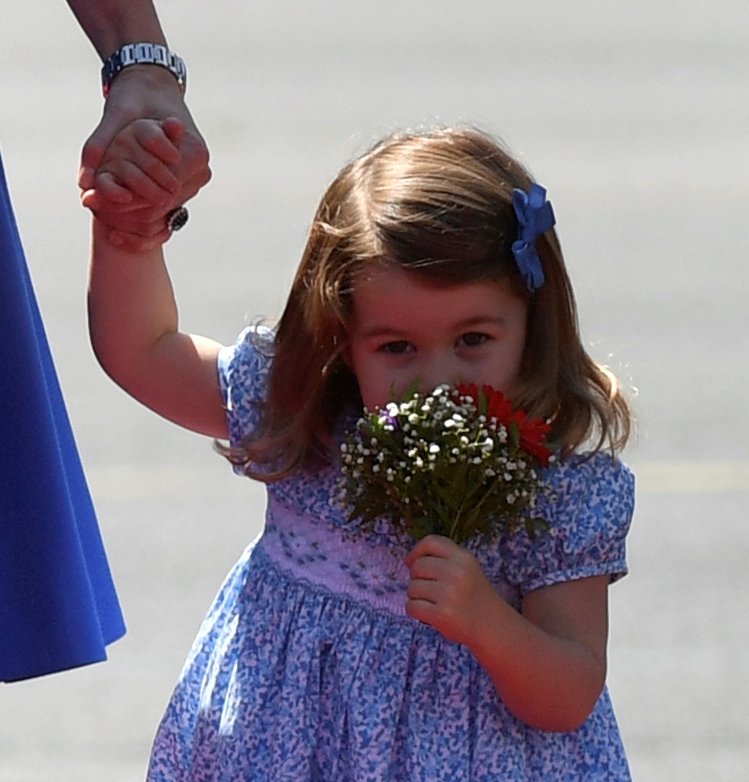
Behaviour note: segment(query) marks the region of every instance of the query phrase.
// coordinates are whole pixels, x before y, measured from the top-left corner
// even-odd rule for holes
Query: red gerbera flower
[[[551,425],[541,419],[528,419],[524,410],[519,410],[514,413],[514,420],[518,427],[520,435],[520,446],[530,453],[538,457],[543,466],[547,465],[553,452],[545,445],[546,437],[551,429]]]
[[[500,423],[509,428],[513,423],[517,428],[521,447],[525,450],[539,459],[542,466],[546,466],[553,452],[545,445],[547,435],[551,429],[551,425],[541,419],[529,418],[523,409],[513,410],[512,404],[501,391],[496,390],[488,385],[483,385],[480,392],[476,384],[460,384],[455,387],[459,395],[471,397],[479,409],[490,419],[494,418]]]
[[[487,399],[487,418],[496,418],[498,422],[506,426],[510,424],[514,418],[513,413],[512,404],[501,392],[494,389],[491,386],[485,385],[481,389]]]

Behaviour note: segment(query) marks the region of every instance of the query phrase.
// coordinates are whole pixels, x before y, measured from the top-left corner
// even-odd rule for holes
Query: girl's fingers
[[[445,577],[447,569],[445,566],[446,562],[445,558],[426,555],[417,558],[410,566],[411,579],[438,580]]]
[[[190,136],[184,146],[184,156],[178,146],[186,135],[184,125],[178,119],[172,118],[161,123],[150,120],[137,120],[111,142],[92,182],[88,183],[82,201],[85,206],[100,215],[128,210],[137,211],[144,221],[159,219],[169,210],[190,200],[211,177],[204,148],[196,149],[195,140]]]
[[[168,166],[176,166],[180,160],[180,152],[178,147],[165,132],[158,123],[136,123],[135,132],[135,138],[142,148],[156,157],[162,163]]]
[[[103,198],[116,204],[127,205],[132,201],[133,195],[128,188],[122,185],[113,174],[106,171],[96,175],[94,179],[94,188],[99,194]]]
[[[410,568],[414,561],[421,557],[428,555],[439,557],[446,558],[452,555],[458,547],[454,542],[445,537],[437,535],[429,535],[419,541],[409,554],[406,560],[406,565]]]
[[[170,203],[174,194],[179,188],[179,184],[175,176],[156,158],[143,150],[142,154],[110,162],[101,177],[112,177],[120,186],[124,186],[134,195],[142,198],[154,205],[161,205],[165,206]],[[100,189],[98,175],[95,186]]]
[[[407,615],[423,623],[433,627],[445,635],[443,627],[444,621],[444,611],[437,605],[436,601],[421,599],[409,599],[405,608]]]
[[[420,600],[435,604],[439,601],[444,592],[443,585],[439,581],[432,579],[415,578],[410,581],[407,588],[407,595],[410,600]]]
[[[164,120],[161,125],[164,132],[174,146],[179,147],[185,132],[185,126],[180,120],[174,117],[171,117]]]

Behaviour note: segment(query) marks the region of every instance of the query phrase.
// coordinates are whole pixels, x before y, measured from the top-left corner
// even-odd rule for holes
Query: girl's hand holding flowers
[[[448,640],[470,646],[480,632],[492,601],[502,600],[486,577],[477,559],[469,552],[447,538],[436,535],[429,535],[417,544],[405,560],[411,574],[406,611],[410,616],[435,628]]]

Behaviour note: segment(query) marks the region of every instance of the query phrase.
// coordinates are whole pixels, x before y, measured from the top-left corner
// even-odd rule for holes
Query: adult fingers
[[[98,220],[110,230],[123,234],[141,237],[147,239],[160,236],[168,236],[166,216],[159,213],[152,217],[148,211],[144,212],[106,209],[107,203],[100,200],[95,191],[89,191],[83,195],[84,205],[91,210]]]
[[[166,213],[179,204],[175,198],[169,205],[156,206],[151,202],[138,196],[134,196],[129,203],[125,204],[114,202],[108,199],[98,190],[93,189],[82,193],[80,198],[83,206],[100,216],[109,216],[113,219],[119,219],[125,217],[146,223],[155,221],[164,217]]]
[[[203,168],[195,173],[184,181],[177,196],[173,200],[173,205],[169,209],[183,205],[193,198],[206,183],[211,179],[212,174],[209,168]]]
[[[133,234],[110,228],[107,232],[107,239],[115,246],[128,252],[135,253],[141,253],[149,251],[158,247],[166,242],[170,238],[171,234],[167,229],[163,229],[160,233],[148,237],[137,234]]]
[[[122,233],[136,236],[140,236],[147,239],[157,236],[163,235],[165,231],[168,233],[166,218],[146,222],[128,217],[125,213],[115,216],[105,214],[97,211],[96,216],[99,221],[106,225],[108,229],[112,229]]]
[[[107,149],[121,128],[126,124],[125,119],[117,112],[108,110],[109,106],[105,103],[105,109],[99,124],[84,143],[81,154],[81,159],[78,177],[79,187],[83,190],[87,190],[93,187],[96,173],[104,158]]]

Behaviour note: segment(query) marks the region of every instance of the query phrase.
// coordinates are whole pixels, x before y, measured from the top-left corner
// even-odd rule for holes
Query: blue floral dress
[[[405,615],[408,571],[403,562],[410,545],[384,525],[366,537],[342,533],[346,514],[335,504],[338,470],[332,466],[315,473],[303,472],[269,486],[265,529],[230,572],[195,641],[156,738],[148,778],[152,782],[252,782],[262,780],[298,782],[446,782],[630,780],[628,767],[608,693],[604,690],[588,720],[574,732],[554,733],[533,729],[513,716],[498,696],[489,677],[465,646],[445,640],[436,630]],[[518,610],[526,592],[564,581],[607,573],[612,581],[626,574],[625,540],[633,510],[633,477],[623,463],[600,453],[586,461],[572,458],[549,471],[554,498],[542,509],[552,531],[531,541],[523,532],[494,542],[467,543],[497,590]],[[269,369],[267,339],[247,329],[234,346],[221,350],[218,367],[227,407],[231,443],[237,444],[257,424],[256,402],[262,399]]]

